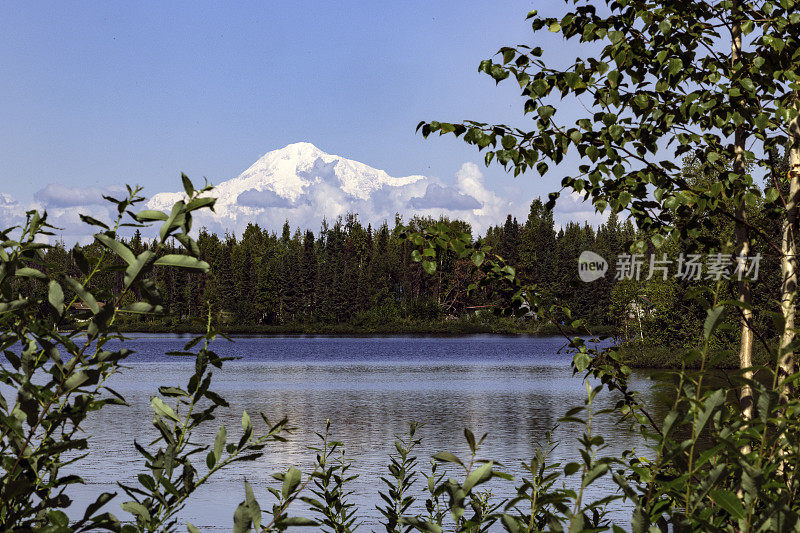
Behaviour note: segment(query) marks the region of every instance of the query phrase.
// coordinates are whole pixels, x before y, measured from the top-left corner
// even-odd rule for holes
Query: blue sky
[[[422,119],[454,120],[472,119],[525,125],[516,84],[496,84],[476,70],[480,60],[492,56],[501,45],[532,41],[526,12],[550,3],[506,0],[499,2],[162,2],[0,3],[0,124],[0,192],[24,202],[52,183],[68,188],[102,188],[125,183],[142,184],[147,194],[178,189],[181,170],[197,180],[204,176],[217,183],[239,174],[265,152],[299,141],[310,141],[323,150],[361,161],[395,176],[422,174],[450,182],[463,163],[483,161],[475,149],[451,137],[424,140],[414,129]],[[537,174],[514,179],[497,166],[482,170],[487,183],[501,194],[528,200],[557,188],[563,173],[540,179]]]

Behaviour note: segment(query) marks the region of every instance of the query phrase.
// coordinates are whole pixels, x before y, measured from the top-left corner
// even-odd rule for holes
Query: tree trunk
[[[795,338],[795,322],[797,291],[797,254],[798,207],[800,199],[800,117],[795,117],[790,125],[789,170],[788,174],[789,190],[786,202],[786,216],[783,223],[782,240],[781,273],[782,278],[781,297],[781,309],[784,320],[784,327],[780,345],[778,375],[782,398],[787,399],[789,394],[789,385],[782,382],[794,372],[794,352],[790,347]]]
[[[752,366],[752,355],[754,334],[752,329],[751,290],[749,281],[743,274],[738,284],[738,300],[744,305],[741,309],[741,337],[739,355],[740,368],[748,368]],[[746,224],[746,214],[745,203],[742,198],[736,201],[735,210],[736,223],[735,232],[737,257],[746,259],[750,251],[749,234]],[[733,171],[741,179],[745,174],[745,133],[743,127],[739,127],[735,130]],[[731,61],[733,65],[740,60],[742,43],[741,36],[741,29],[736,12],[740,3],[736,1],[733,6],[734,16],[736,21],[732,27]],[[752,418],[753,406],[753,391],[749,385],[743,385],[740,394],[740,402],[743,416],[747,419]],[[752,379],[752,372],[748,371],[742,376],[746,379]]]

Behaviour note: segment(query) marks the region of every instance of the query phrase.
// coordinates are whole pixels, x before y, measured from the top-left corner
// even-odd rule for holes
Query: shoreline
[[[238,327],[229,325],[220,329],[220,333],[233,337],[268,338],[277,337],[320,338],[421,337],[453,338],[474,336],[489,337],[525,337],[532,338],[563,337],[557,328],[547,325],[536,327],[512,327],[508,324],[445,323],[394,324],[383,327],[358,327],[351,325],[285,325],[279,326],[251,325]],[[630,368],[639,370],[668,371],[680,370],[683,365],[688,369],[699,368],[698,361],[681,361],[686,349],[674,349],[645,342],[629,341],[617,345],[623,363]],[[205,334],[205,327],[198,324],[179,324],[175,325],[131,323],[117,325],[117,331],[125,335],[159,335],[192,336]],[[705,368],[720,370],[738,369],[738,359],[732,350],[713,349],[709,356]],[[590,329],[594,336],[610,336],[613,329],[605,325]],[[756,364],[766,364],[771,357],[762,349],[757,349],[754,358]],[[586,331],[564,326],[567,334],[590,338]]]

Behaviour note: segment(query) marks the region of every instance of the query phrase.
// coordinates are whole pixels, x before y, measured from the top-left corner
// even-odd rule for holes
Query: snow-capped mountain
[[[487,184],[480,169],[475,163],[465,162],[447,182],[437,177],[417,175],[393,177],[386,172],[363,163],[327,153],[307,142],[299,142],[267,153],[239,175],[216,185],[210,195],[218,198],[215,211],[198,213],[194,228],[206,227],[210,231],[221,234],[227,231],[240,236],[248,223],[257,223],[264,228],[278,232],[287,219],[294,229],[317,229],[324,218],[330,223],[349,212],[357,214],[363,224],[371,223],[375,227],[384,221],[393,222],[397,213],[407,221],[413,215],[438,217],[444,215],[469,222],[474,232],[483,232],[489,225],[501,222],[509,212],[523,217],[528,209],[528,200],[517,193],[513,198],[503,197]],[[65,242],[92,242],[92,229],[80,220],[79,214],[88,214],[103,220],[114,220],[116,208],[102,199],[102,195],[120,196],[119,186],[90,187],[51,182],[35,193],[32,201],[20,201],[0,189],[0,227],[24,224],[26,211],[32,209],[47,210],[49,222],[60,228],[57,238]],[[564,213],[564,220],[603,220],[577,197],[567,196],[557,209]],[[184,192],[163,192],[154,195],[147,204],[147,208],[168,211],[175,202],[185,197]],[[201,180],[192,175],[197,186]]]
[[[413,214],[437,216],[444,214],[472,222],[476,229],[483,226],[483,222],[497,217],[509,204],[484,187],[482,175],[475,164],[469,163],[456,173],[454,186],[445,185],[440,179],[417,175],[397,177],[363,163],[327,153],[308,142],[299,142],[267,153],[238,176],[218,184],[210,194],[218,198],[214,214],[202,214],[197,223],[213,231],[232,231],[239,235],[248,223],[255,223],[276,231],[287,219],[293,227],[315,229],[324,218],[331,222],[349,212],[357,214],[363,223],[379,224],[385,220],[392,221],[396,213],[407,217]],[[184,192],[155,194],[148,203],[150,209],[169,210],[175,201],[185,198]]]
[[[251,214],[258,209],[288,209],[311,203],[320,191],[334,192],[334,197],[342,195],[354,201],[367,200],[379,191],[387,192],[393,189],[399,189],[425,180],[425,176],[417,175],[396,178],[389,176],[385,171],[376,169],[362,163],[324,152],[311,143],[299,142],[267,153],[237,177],[216,185],[212,194],[218,198],[216,209],[218,215],[224,217]],[[183,197],[183,193],[161,193],[152,197],[148,205],[155,209],[166,209]]]

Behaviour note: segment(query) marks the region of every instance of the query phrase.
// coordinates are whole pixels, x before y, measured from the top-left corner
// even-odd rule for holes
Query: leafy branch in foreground
[[[242,411],[242,437],[229,442],[226,426],[219,426],[213,446],[195,442],[191,439],[193,431],[201,425],[214,419],[214,411],[219,407],[229,407],[228,401],[209,389],[213,375],[208,367],[221,368],[223,361],[230,358],[220,357],[209,349],[209,343],[216,336],[211,332],[209,312],[209,333],[186,343],[185,351],[201,340],[205,343],[197,354],[186,351],[168,353],[174,356],[195,357],[195,372],[189,379],[186,389],[163,386],[159,388],[160,396],[151,397],[151,404],[154,414],[153,424],[160,436],[148,447],[134,443],[150,473],[138,475],[139,487],[120,483],[121,488],[133,500],[122,503],[122,508],[136,517],[136,527],[125,525],[122,531],[165,531],[178,527],[176,516],[184,507],[192,493],[216,473],[234,462],[255,460],[261,456],[267,443],[285,441],[282,435],[286,430],[286,418],[273,425],[262,413],[268,431],[257,438],[253,434],[253,424],[247,412]],[[200,474],[191,457],[207,451],[204,474]],[[161,398],[174,399],[174,408]],[[207,408],[199,409],[202,400],[207,402]],[[153,451],[153,444],[164,443]]]
[[[84,531],[102,529],[117,531],[159,531],[175,529],[177,513],[194,490],[216,472],[235,461],[255,458],[268,441],[281,440],[286,421],[270,426],[266,434],[253,439],[248,415],[243,416],[244,434],[238,443],[227,444],[223,427],[207,457],[207,473],[199,475],[188,457],[209,447],[192,441],[192,430],[212,419],[215,408],[228,403],[210,389],[211,377],[209,366],[221,367],[222,361],[207,345],[215,336],[209,320],[208,333],[186,344],[185,351],[204,341],[199,353],[181,353],[195,358],[195,372],[185,389],[163,385],[151,401],[155,426],[165,446],[156,450],[134,443],[151,473],[139,475],[140,487],[121,485],[132,499],[121,506],[136,517],[135,524],[124,524],[111,512],[98,512],[117,495],[104,492],[71,524],[63,510],[72,504],[67,492],[70,486],[84,482],[78,475],[61,475],[63,467],[77,468],[89,455],[89,436],[83,435],[82,424],[93,412],[110,405],[126,405],[124,398],[105,383],[132,352],[124,346],[124,337],[115,332],[114,323],[122,313],[159,314],[164,311],[159,291],[151,276],[155,267],[177,268],[206,272],[210,266],[199,258],[198,244],[190,236],[195,211],[213,208],[215,199],[205,196],[212,188],[195,189],[188,177],[182,177],[187,199],[177,202],[169,213],[151,210],[133,211],[144,200],[138,188],[128,187],[126,199],[105,198],[116,206],[117,217],[110,223],[82,214],[83,222],[99,230],[94,237],[103,249],[99,256],[89,258],[77,247],[72,251],[78,276],[66,274],[58,266],[47,262],[45,252],[52,247],[42,241],[54,235],[46,213],[28,212],[25,225],[0,231],[0,345],[4,358],[0,364],[0,382],[16,391],[16,397],[0,396],[0,530]],[[137,254],[118,237],[124,227],[142,228],[153,222],[162,222],[152,247]],[[171,239],[181,244],[184,253],[164,253]],[[102,283],[108,277],[118,277],[118,286]],[[163,401],[174,398],[174,407]],[[201,400],[212,404],[200,407]]]
[[[401,527],[403,521],[415,499],[410,493],[416,481],[418,461],[412,454],[421,443],[421,439],[416,436],[419,424],[411,421],[408,436],[404,438],[398,437],[395,442],[396,454],[390,454],[389,477],[381,477],[381,481],[387,486],[387,492],[378,493],[385,503],[383,507],[377,506],[386,521],[385,526],[387,533],[403,533],[411,530],[411,526]]]

